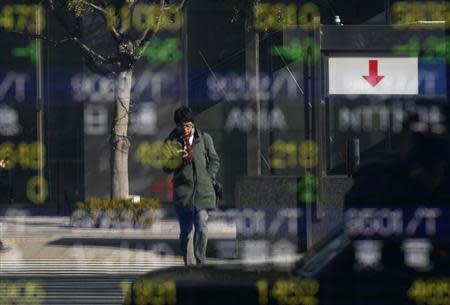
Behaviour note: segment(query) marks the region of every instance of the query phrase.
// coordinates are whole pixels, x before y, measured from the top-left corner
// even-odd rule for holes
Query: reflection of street
[[[12,248],[9,252],[0,253],[0,305],[13,304],[121,304],[129,283],[140,275],[167,267],[184,265],[178,247],[178,223],[173,219],[163,219],[147,230],[114,230],[71,227],[69,217],[37,217],[5,216],[0,218],[0,238]],[[211,237],[208,252],[211,258],[207,262],[225,262],[219,258],[218,252],[224,242],[229,244],[235,242],[236,228],[233,224],[211,221],[210,232]]]
[[[27,211],[9,209],[0,219],[0,238],[11,247],[10,251],[0,254],[0,305],[27,304],[109,304],[121,304],[131,282],[140,276],[147,274],[155,275],[163,269],[170,267],[183,266],[183,261],[179,247],[179,226],[173,210],[166,208],[162,219],[156,221],[150,229],[112,229],[72,227],[68,217],[45,216],[31,216]],[[260,210],[244,209],[211,212],[208,222],[209,238],[206,263],[212,268],[230,268],[234,265],[239,264],[249,270],[273,268],[287,272],[301,256],[297,251],[295,240],[297,236],[297,222],[302,219],[303,212],[292,209]]]

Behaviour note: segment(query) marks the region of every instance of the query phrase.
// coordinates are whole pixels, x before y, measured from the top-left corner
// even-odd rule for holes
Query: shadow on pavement
[[[179,247],[179,243],[178,239],[161,239],[127,238],[61,238],[48,243],[48,245],[71,247],[114,247],[129,250],[144,250],[153,251],[157,254],[166,255],[170,254],[178,256],[182,255]],[[207,252],[208,257],[226,259],[232,259],[237,257],[237,241],[234,239],[211,239],[208,241]]]

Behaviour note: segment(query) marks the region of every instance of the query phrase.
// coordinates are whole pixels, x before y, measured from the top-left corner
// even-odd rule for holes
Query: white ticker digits
[[[408,239],[403,242],[402,248],[404,252],[404,264],[407,266],[420,271],[425,271],[429,270],[432,266],[430,259],[430,252],[433,248],[433,247],[428,239]]]
[[[288,235],[292,235],[296,236],[297,234],[298,219],[302,216],[301,210],[293,208],[282,209],[278,210],[277,214],[268,227],[268,234],[274,236],[281,233],[281,228],[282,224],[287,223]]]
[[[250,209],[244,209],[236,218],[236,227],[238,232],[244,236],[263,236],[265,233],[265,223],[266,225],[265,211],[261,211]]]
[[[22,130],[21,124],[20,126],[19,122],[19,116],[17,110],[14,109],[6,105],[2,105],[1,107],[0,105],[0,135],[7,136],[14,136],[20,134]]]
[[[236,246],[237,246],[235,241],[231,240],[232,241],[224,240],[220,240],[216,242],[216,246],[219,258],[226,259],[236,258],[237,251]]]
[[[16,101],[21,102],[25,101],[26,95],[26,83],[29,79],[29,75],[24,73],[8,72],[5,77],[0,83],[0,101],[4,100],[7,96],[8,92],[14,89],[14,97]]]
[[[136,112],[132,113],[130,117],[131,124],[131,128],[134,133],[142,135],[154,135],[157,131],[157,114],[153,105],[149,103],[141,103],[137,108]]]
[[[97,74],[91,73],[78,73],[72,77],[71,82],[72,92],[72,96],[75,101],[84,102],[109,102],[114,101],[115,97],[116,83],[115,79],[109,77],[105,77]]]
[[[236,129],[242,132],[246,132],[251,130],[257,126],[257,115],[256,111],[252,108],[248,107],[244,109],[237,107],[233,107],[230,111],[227,117],[225,125],[225,130],[230,131]],[[275,107],[271,110],[265,109],[261,109],[260,114],[260,121],[268,123],[262,125],[261,128],[265,130],[287,130],[287,124],[285,116],[280,107]]]
[[[105,106],[99,105],[87,105],[84,110],[84,128],[85,134],[90,135],[105,135],[108,131],[108,112]]]
[[[264,101],[281,97],[285,100],[294,100],[298,98],[301,92],[297,82],[298,75],[291,74],[283,69],[277,72],[272,76],[262,72],[259,77],[233,73],[222,75],[218,73],[211,74],[206,81],[208,92],[208,96],[211,100],[216,101],[224,100],[228,102],[243,101],[249,101],[257,99]]]
[[[151,100],[155,102],[176,102],[179,98],[179,89],[181,82],[181,76],[179,70],[172,70],[168,69],[155,72],[145,71],[141,74],[136,76],[132,89],[132,100]]]
[[[269,258],[269,254],[270,246],[269,241],[265,240],[247,240],[242,243],[242,251],[241,258],[245,264],[249,265],[264,262]]]
[[[385,132],[390,130],[395,133],[399,133],[403,131],[403,126],[409,117],[417,117],[417,121],[411,123],[410,128],[412,131],[423,132],[430,129],[436,133],[441,133],[445,130],[444,123],[444,117],[440,110],[437,106],[429,106],[431,107],[422,106],[408,105],[405,107],[399,104],[394,104],[393,106],[377,105],[369,105],[353,107],[341,107],[338,112],[338,129],[343,132],[349,131],[360,132],[371,132],[378,131]]]
[[[372,240],[361,240],[354,243],[355,251],[355,268],[358,270],[372,269],[377,270],[381,268],[382,250],[382,244],[380,241]]]
[[[297,249],[296,245],[292,242],[286,239],[282,239],[275,242],[272,247],[272,252],[271,254],[274,259],[274,263],[279,267],[288,267],[295,263],[296,259],[296,255]]]
[[[436,234],[436,219],[441,216],[441,210],[434,208],[418,208],[415,212],[413,217],[408,223],[406,227],[406,234],[410,235],[414,235],[420,228],[422,223],[424,222],[425,232],[428,236],[432,236]]]

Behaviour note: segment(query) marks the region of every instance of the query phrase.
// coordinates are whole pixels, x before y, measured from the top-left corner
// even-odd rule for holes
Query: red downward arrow
[[[383,76],[379,76],[378,73],[378,60],[369,60],[369,75],[367,76],[361,76],[374,87],[385,77]]]

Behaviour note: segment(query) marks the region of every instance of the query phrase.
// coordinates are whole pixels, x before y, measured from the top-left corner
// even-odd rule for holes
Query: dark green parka
[[[195,129],[192,150],[194,158],[193,162],[186,165],[182,163],[180,153],[175,153],[171,156],[163,158],[163,169],[167,172],[173,172],[175,192],[175,203],[177,207],[189,209],[217,209],[215,192],[213,186],[213,182],[218,172],[220,165],[220,160],[215,150],[212,138],[209,134]],[[178,149],[182,147],[180,134],[175,128],[165,141],[165,145],[171,145],[176,144]]]

